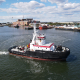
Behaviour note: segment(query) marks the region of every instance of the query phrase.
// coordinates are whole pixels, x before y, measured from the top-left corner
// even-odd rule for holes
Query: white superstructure
[[[47,43],[45,42],[46,36],[43,34],[37,34],[36,27],[36,23],[34,23],[34,29],[33,38],[30,44],[30,51],[40,50],[49,51],[53,51],[55,49],[54,44],[55,43]]]

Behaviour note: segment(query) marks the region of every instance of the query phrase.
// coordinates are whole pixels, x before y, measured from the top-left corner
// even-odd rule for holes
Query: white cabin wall
[[[34,51],[35,50],[33,45],[34,44],[30,43],[30,51]]]
[[[45,44],[45,40],[36,40],[36,44],[39,45],[44,45]]]
[[[34,51],[37,50],[49,51],[50,51],[50,48],[38,47],[34,47]]]

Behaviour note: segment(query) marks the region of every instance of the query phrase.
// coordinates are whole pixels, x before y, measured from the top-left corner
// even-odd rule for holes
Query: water
[[[42,61],[30,59],[28,59],[16,56],[9,55],[8,50],[9,47],[16,45],[25,45],[25,46],[31,41],[29,40],[33,38],[32,37],[33,30],[28,30],[13,28],[11,28],[7,26],[3,27],[0,27],[0,80],[80,80],[80,32],[67,31],[63,31],[59,30],[51,29],[46,30],[38,31],[39,32],[46,34],[46,41],[49,42],[54,42],[55,45],[62,44],[60,45],[66,46],[70,48],[70,54],[67,59],[66,62],[54,61],[56,62],[50,61]]]

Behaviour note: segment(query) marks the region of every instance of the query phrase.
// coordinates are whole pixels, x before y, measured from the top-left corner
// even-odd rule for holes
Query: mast
[[[36,23],[33,23],[34,27],[33,25],[34,29],[34,31],[33,35],[32,44],[35,44],[36,34]]]
[[[32,23],[34,24],[34,33],[36,36],[36,23]]]

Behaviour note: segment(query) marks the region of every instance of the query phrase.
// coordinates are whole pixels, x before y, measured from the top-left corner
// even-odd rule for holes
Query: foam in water
[[[66,42],[71,40],[72,39],[67,39],[63,41],[62,42],[62,43]]]
[[[4,55],[2,54],[6,55],[9,53],[5,51],[0,51],[0,55]]]

